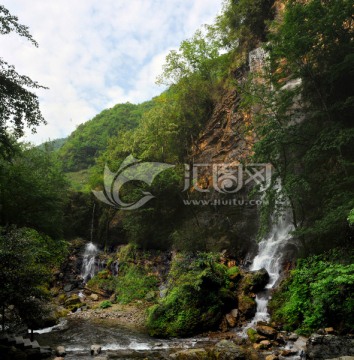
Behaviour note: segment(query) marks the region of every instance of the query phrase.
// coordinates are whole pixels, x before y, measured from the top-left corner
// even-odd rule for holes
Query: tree
[[[253,81],[248,97],[248,110],[253,112],[253,124],[260,139],[255,146],[256,162],[271,162],[282,180],[283,192],[291,203],[297,235],[314,249],[334,245],[335,241],[344,241],[348,227],[346,220],[348,213],[354,206],[353,196],[354,132],[352,116],[354,110],[353,93],[354,74],[353,67],[353,33],[352,2],[347,0],[326,1],[312,0],[307,1],[289,0],[280,20],[273,22],[269,45],[265,47],[269,52],[269,67],[264,71],[262,80]],[[295,82],[290,86],[290,80],[302,80]]]
[[[0,142],[1,146],[0,150],[4,155],[11,147],[11,140],[8,134],[11,132],[15,138],[23,137],[25,124],[34,132],[36,127],[45,121],[40,111],[38,97],[31,89],[46,88],[24,75],[17,73],[14,66],[9,64],[0,57]],[[38,46],[37,42],[33,39],[26,26],[19,24],[16,16],[11,15],[9,11],[2,5],[0,5],[0,34],[5,35],[14,32],[23,37],[27,38],[34,46]]]
[[[17,145],[16,153],[11,157],[11,161],[0,160],[0,201],[1,205],[0,212],[0,225],[8,225],[15,224],[19,226],[26,226],[31,227],[55,237],[60,237],[64,226],[64,215],[63,211],[67,196],[67,190],[68,186],[60,167],[59,163],[55,160],[55,155],[36,148],[30,148]]]
[[[14,228],[7,231],[1,228],[0,239],[0,281],[1,285],[0,298],[0,306],[2,310],[2,328],[5,329],[5,310],[9,305],[13,305],[17,311],[26,313],[24,306],[27,302],[34,313],[38,313],[36,305],[38,300],[47,298],[47,293],[44,286],[46,282],[50,279],[50,269],[46,263],[48,255],[47,239],[41,236],[36,232],[30,229],[16,229]],[[30,321],[30,317],[27,310],[27,320]]]

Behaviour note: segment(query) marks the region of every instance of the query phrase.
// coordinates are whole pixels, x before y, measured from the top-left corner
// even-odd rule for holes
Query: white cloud
[[[19,72],[27,75],[51,89],[39,92],[42,112],[48,122],[48,126],[40,126],[36,135],[27,136],[32,142],[39,143],[48,139],[67,136],[79,124],[91,118],[101,110],[120,102],[141,102],[149,99],[164,90],[155,85],[155,78],[160,73],[165,57],[170,49],[178,47],[181,41],[192,36],[195,30],[203,24],[211,22],[221,7],[222,0],[129,0],[106,0],[100,3],[96,0],[54,0],[46,2],[42,0],[3,0],[3,4],[13,14],[18,16],[21,23],[29,26],[31,33],[41,46],[37,49],[20,37],[9,35],[0,37],[0,56],[10,63],[15,65]]]

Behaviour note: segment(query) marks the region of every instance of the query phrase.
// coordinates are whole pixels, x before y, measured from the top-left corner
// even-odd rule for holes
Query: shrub
[[[117,300],[121,303],[126,304],[133,301],[133,300],[144,299],[149,292],[153,290],[157,290],[157,278],[151,275],[147,275],[142,268],[132,265],[125,269],[125,273],[119,276],[116,288]]]
[[[102,290],[110,294],[114,292],[116,287],[117,281],[117,277],[112,276],[109,272],[108,270],[103,270],[98,273],[91,279],[88,281],[87,286],[89,288],[96,291],[100,291]]]
[[[315,256],[304,259],[299,261],[297,269],[292,272],[289,279],[284,282],[280,288],[274,295],[270,303],[270,307],[273,320],[284,323],[287,329],[294,330],[301,334],[308,334],[321,327],[326,327],[330,326],[335,328],[341,332],[349,331],[354,328],[354,265],[352,260],[346,263],[341,256],[337,256],[333,250],[329,255]]]
[[[224,295],[229,292],[225,289],[226,283],[226,267],[216,263],[211,254],[200,254],[194,258],[186,256],[179,256],[173,261],[169,277],[167,295],[160,302],[149,309],[148,314],[147,325],[150,335],[163,337],[184,336],[192,335],[194,333],[215,328],[220,322],[225,309],[223,300],[227,298]]]
[[[108,300],[105,300],[101,302],[99,306],[101,309],[105,309],[111,307],[112,307],[112,303]]]

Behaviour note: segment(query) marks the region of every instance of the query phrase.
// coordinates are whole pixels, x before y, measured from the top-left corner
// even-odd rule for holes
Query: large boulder
[[[201,349],[188,349],[179,351],[170,355],[171,360],[172,359],[181,360],[208,360],[209,358],[208,354],[205,349],[199,348]]]
[[[84,303],[82,303],[80,297],[77,295],[75,294],[71,296],[65,301],[65,307],[69,310],[74,312],[78,309],[84,305]]]
[[[263,325],[257,325],[256,328],[257,333],[266,337],[269,339],[271,339],[275,340],[277,337],[277,331],[273,328],[269,326]]]
[[[226,340],[223,340],[216,344],[216,345],[214,349],[214,356],[216,360],[231,360],[229,359],[238,360],[245,360],[246,358],[246,354],[244,350],[239,346],[234,343],[234,342]]]
[[[257,305],[254,299],[254,298],[244,294],[240,294],[238,297],[238,309],[240,313],[242,321],[243,320],[247,320],[253,318],[256,313],[257,307]]]
[[[311,336],[308,340],[306,344],[306,348],[307,358],[310,359],[322,360],[331,359],[337,358],[345,356],[354,356],[354,338],[349,336],[322,335],[316,335]]]
[[[269,280],[269,275],[266,269],[262,267],[262,269],[255,271],[250,272],[248,275],[249,278],[248,289],[251,292],[256,293],[264,289],[267,284]]]

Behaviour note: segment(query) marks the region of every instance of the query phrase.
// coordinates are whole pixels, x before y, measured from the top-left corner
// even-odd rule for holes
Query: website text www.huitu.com
[[[262,200],[256,200],[254,199],[248,200],[240,198],[234,198],[230,199],[184,199],[183,201],[184,205],[191,206],[259,206],[262,204]]]

